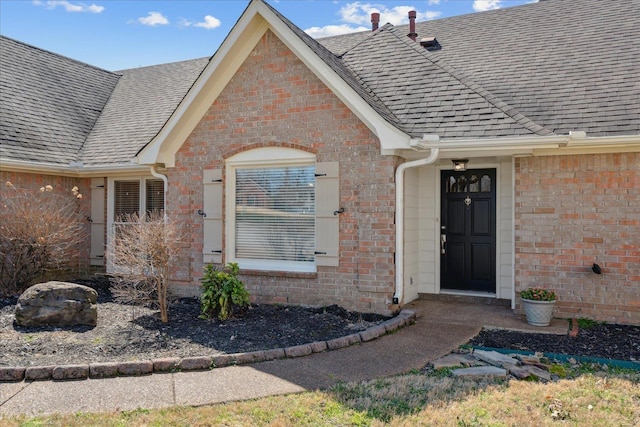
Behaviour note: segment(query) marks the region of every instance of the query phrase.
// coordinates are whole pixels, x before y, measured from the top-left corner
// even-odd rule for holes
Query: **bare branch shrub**
[[[79,245],[87,238],[87,229],[78,210],[77,199],[83,198],[77,187],[72,188],[68,196],[52,192],[53,188],[50,184],[37,191],[16,188],[11,182],[7,182],[0,202],[0,294],[11,295],[20,293],[30,286],[38,276],[43,275],[46,271],[59,270],[70,267],[71,263],[78,260]]]
[[[161,322],[168,323],[168,287],[170,278],[177,265],[177,255],[180,249],[179,228],[177,224],[165,217],[159,212],[153,212],[143,217],[133,214],[123,215],[119,220],[109,251],[114,267],[115,286],[112,290],[116,298],[125,301],[141,304],[148,302],[153,296],[148,291],[153,289],[160,312]]]
[[[119,276],[114,276],[111,280],[111,285],[110,287],[113,298],[118,302],[122,304],[130,305],[132,309],[132,321],[135,320],[135,308],[138,306],[144,306],[154,301],[156,292],[150,281],[134,282],[125,277]]]

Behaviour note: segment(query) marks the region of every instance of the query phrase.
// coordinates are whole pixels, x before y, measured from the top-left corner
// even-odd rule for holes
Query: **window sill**
[[[253,270],[241,269],[238,275],[253,276],[266,276],[284,278],[314,279],[318,278],[317,277],[317,272],[299,272],[283,271],[261,270]]]

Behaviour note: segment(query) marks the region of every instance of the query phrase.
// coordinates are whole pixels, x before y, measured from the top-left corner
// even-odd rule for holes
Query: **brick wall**
[[[82,199],[75,199],[78,211],[82,218],[90,217],[91,209],[91,200],[90,179],[86,178],[78,178],[39,174],[34,174],[0,171],[0,200],[11,197],[11,191],[5,184],[10,181],[17,189],[24,189],[36,192],[42,187],[49,185],[53,187],[53,192],[74,199],[71,190],[74,186],[78,187],[79,191],[82,195]],[[65,273],[65,277],[54,276],[50,278],[55,279],[66,279],[84,274],[90,270],[89,264],[90,250],[89,222],[87,221],[85,225],[86,233],[86,238],[84,242],[78,249],[78,255],[76,259],[70,261],[71,270]]]
[[[225,158],[248,149],[269,146],[292,147],[315,153],[317,162],[340,161],[340,200],[346,212],[340,216],[340,267],[318,267],[318,274],[297,274],[249,272],[242,277],[255,301],[319,305],[338,304],[346,308],[364,311],[387,312],[394,289],[394,172],[397,159],[381,156],[378,140],[328,88],[269,31],[262,39],[178,152],[176,158],[176,167],[169,170],[168,214],[176,217],[184,224],[185,250],[188,254],[183,261],[175,283],[196,287],[202,274],[202,218],[194,212],[202,208],[202,168],[224,168]]]
[[[539,285],[556,290],[559,297],[556,315],[560,317],[585,317],[607,322],[640,324],[640,153],[545,157],[516,158],[515,208],[516,292],[526,287]],[[590,268],[594,262],[602,267],[602,275],[594,274]]]

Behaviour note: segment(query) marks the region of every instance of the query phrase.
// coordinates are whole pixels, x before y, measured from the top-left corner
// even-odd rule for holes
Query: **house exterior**
[[[401,26],[384,25],[372,31],[314,40],[263,0],[252,1],[213,57],[116,72],[104,71],[2,36],[0,139],[0,179],[24,186],[39,186],[45,181],[78,186],[86,195],[84,205],[91,238],[79,269],[114,268],[104,252],[122,213],[160,208],[182,225],[183,248],[171,291],[182,296],[197,294],[204,264],[239,262],[243,280],[255,301],[287,304],[338,305],[355,310],[389,313],[424,294],[468,295],[510,301],[513,309],[521,310],[517,292],[532,285],[555,289],[559,297],[557,315],[640,325],[640,6],[635,0],[547,0],[528,5]],[[603,274],[593,274],[592,264],[599,264]]]

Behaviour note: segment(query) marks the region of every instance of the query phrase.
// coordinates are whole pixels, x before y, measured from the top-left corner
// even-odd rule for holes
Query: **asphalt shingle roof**
[[[65,57],[45,51],[0,35],[0,132],[0,156],[4,159],[31,161],[62,165],[76,160],[78,152],[95,123],[118,81],[118,75]]]
[[[636,0],[545,0],[532,4],[419,23],[415,26],[419,37],[437,37],[440,49],[428,50],[407,38],[408,26],[385,25],[374,32],[361,32],[315,40],[271,7],[276,16],[385,120],[413,137],[434,133],[446,139],[561,134],[579,130],[593,136],[640,135],[640,3]],[[0,156],[4,159],[23,160],[64,165],[77,160],[88,166],[126,164],[159,132],[208,63],[208,58],[114,72],[107,71],[0,36]]]
[[[140,149],[155,137],[208,63],[210,58],[198,59],[120,71],[121,77],[115,89],[85,143],[79,157],[85,166],[100,166],[126,163],[135,156]]]
[[[503,123],[503,131],[524,134],[531,131],[537,134],[566,134],[570,131],[581,130],[592,136],[640,134],[640,2],[633,0],[545,0],[537,3],[456,17],[417,23],[418,41],[423,37],[436,37],[442,49],[429,51],[422,47],[424,59],[403,49],[403,55],[389,46],[388,38],[368,43],[368,53],[360,44],[348,48],[354,41],[361,42],[363,36],[350,34],[318,40],[336,55],[341,55],[348,66],[366,80],[381,80],[381,87],[376,93],[382,100],[386,99],[379,91],[401,90],[395,80],[409,79],[413,85],[406,103],[394,99],[388,106],[402,120],[405,115],[396,113],[414,108],[416,100],[439,103],[439,107],[457,109],[458,96],[453,100],[433,85],[443,85],[441,73],[433,74],[432,66],[436,65],[520,122],[528,131],[509,130]],[[487,107],[478,104],[473,113],[465,112],[449,118],[447,127],[459,122],[464,130],[469,126],[477,128],[476,114],[483,115]],[[415,131],[432,128],[435,123],[427,118],[433,107],[427,107],[426,121],[417,114],[408,118]],[[407,40],[408,26],[385,27],[378,32],[391,32]],[[377,76],[363,65],[374,57],[380,70],[389,76]],[[495,135],[495,125],[490,122],[484,131],[486,136]],[[444,136],[459,136],[437,127],[432,132]],[[395,48],[400,49],[402,44],[394,43]],[[438,96],[439,100],[428,100],[433,96]],[[467,137],[479,136],[467,133]]]

